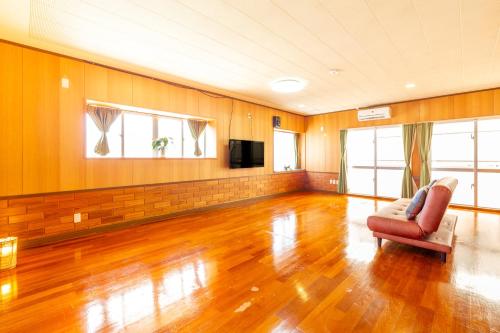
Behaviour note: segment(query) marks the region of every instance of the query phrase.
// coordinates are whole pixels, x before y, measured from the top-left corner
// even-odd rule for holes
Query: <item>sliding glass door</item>
[[[356,130],[348,130],[347,141],[348,189],[348,193],[375,196],[375,133],[373,129],[356,129]]]
[[[432,143],[432,180],[447,176],[458,178],[458,185],[452,199],[452,203],[471,206],[500,209],[500,197],[497,192],[500,187],[500,119],[486,119],[470,121],[441,123],[434,123]]]
[[[477,178],[476,183],[477,201],[476,205],[480,207],[500,209],[500,197],[499,193],[500,185],[500,119],[477,120]]]
[[[458,179],[458,185],[452,197],[452,203],[464,205],[474,205],[475,200],[474,191],[475,182],[474,171],[474,154],[475,148],[474,131],[475,125],[474,121],[468,121],[464,122],[442,123],[435,123],[433,127],[433,131],[431,151],[432,161],[432,179],[442,178],[446,176],[450,176]]]
[[[402,134],[402,126],[397,126],[393,127],[375,128],[376,136],[376,196],[385,197],[397,198],[401,197],[403,173],[405,164],[404,159],[404,154]]]
[[[404,158],[402,138],[402,130],[401,126],[361,129],[353,129],[348,131],[347,144],[348,186],[348,193],[373,196],[390,197],[400,197],[404,165]]]
[[[500,119],[484,119],[453,122],[434,123],[431,152],[431,176],[433,180],[448,176],[458,178],[458,185],[452,198],[452,203],[462,205],[489,208],[500,209],[500,197],[499,193],[500,185]],[[354,129],[348,131],[347,141],[348,187],[348,193],[384,197],[400,197],[404,165],[404,157],[401,125],[389,127]]]

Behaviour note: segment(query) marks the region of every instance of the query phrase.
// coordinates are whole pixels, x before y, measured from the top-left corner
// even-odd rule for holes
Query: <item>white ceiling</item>
[[[500,86],[500,0],[115,0],[1,0],[0,5],[0,38],[158,77],[170,79],[222,92],[305,114],[315,114],[386,103]],[[304,91],[292,94],[279,94],[270,90],[269,81],[288,76],[297,76],[310,82]],[[342,68],[341,75],[329,75],[330,68]],[[403,86],[408,82],[415,82],[416,88],[410,90]]]

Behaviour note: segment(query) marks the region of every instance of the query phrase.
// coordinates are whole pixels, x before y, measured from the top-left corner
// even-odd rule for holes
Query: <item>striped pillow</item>
[[[421,188],[420,188],[414,196],[406,210],[406,215],[409,220],[414,220],[418,214],[419,214],[423,207],[425,203],[426,198],[429,188],[429,186],[425,186]]]

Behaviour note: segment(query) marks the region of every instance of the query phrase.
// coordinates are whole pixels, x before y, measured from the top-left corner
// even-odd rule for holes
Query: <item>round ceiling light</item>
[[[307,85],[307,81],[304,80],[299,78],[282,78],[271,82],[271,89],[276,92],[283,93],[290,93],[297,92],[303,90],[306,85]]]
[[[405,88],[410,89],[412,89],[416,87],[416,84],[412,82],[409,82],[405,84]]]

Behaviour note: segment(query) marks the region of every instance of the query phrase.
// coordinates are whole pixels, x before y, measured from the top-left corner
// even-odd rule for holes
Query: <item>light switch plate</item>
[[[68,89],[70,86],[70,82],[68,78],[62,78],[61,80],[61,84],[62,88]]]

